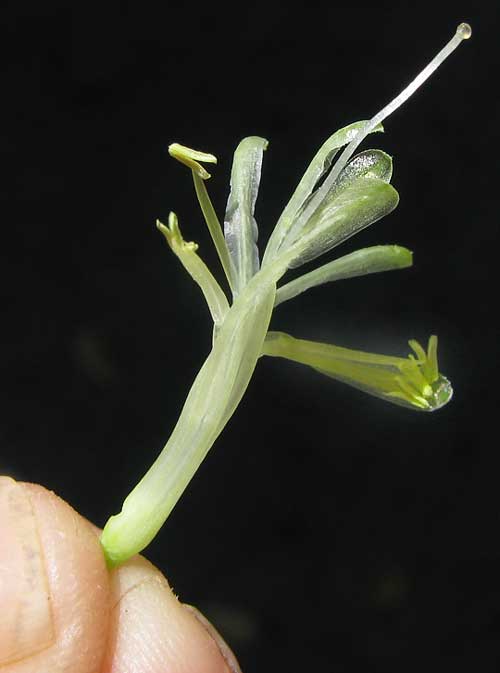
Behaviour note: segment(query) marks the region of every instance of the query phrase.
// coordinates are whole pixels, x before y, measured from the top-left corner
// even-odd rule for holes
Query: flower
[[[197,253],[197,244],[183,240],[175,213],[169,215],[168,226],[157,224],[167,243],[202,290],[214,321],[213,346],[192,386],[174,430],[160,455],[124,502],[120,513],[109,518],[100,539],[109,565],[117,565],[143,549],[156,535],[207,453],[234,412],[249,383],[259,357],[264,354],[295,360],[376,396],[413,409],[431,411],[445,405],[453,395],[450,383],[437,369],[437,337],[431,335],[426,352],[416,341],[409,341],[414,353],[405,358],[367,353],[294,338],[287,334],[268,331],[274,307],[317,285],[339,279],[408,267],[412,261],[412,252],[398,246],[378,246],[356,251],[317,268],[276,289],[277,285],[290,267],[297,267],[331,250],[365,227],[391,212],[398,205],[399,195],[391,185],[392,157],[377,149],[353,154],[367,134],[383,130],[380,123],[404,102],[427,79],[462,40],[470,38],[470,26],[461,23],[454,37],[401,93],[370,120],[354,123],[334,133],[316,154],[275,226],[260,264],[258,249],[258,230],[254,212],[260,182],[263,153],[269,143],[256,135],[242,140],[235,151],[231,175],[231,187],[222,229],[204,184],[210,175],[199,162],[217,163],[215,156],[175,143],[168,148],[171,155],[190,168],[199,202],[233,296],[231,306],[216,280]],[[344,146],[341,156],[333,165],[335,154]]]

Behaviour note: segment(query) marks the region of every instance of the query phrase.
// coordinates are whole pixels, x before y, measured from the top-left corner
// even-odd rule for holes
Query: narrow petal
[[[437,336],[431,336],[427,355],[416,341],[409,342],[417,357],[411,355],[407,358],[388,356],[357,351],[326,344],[294,338],[288,334],[277,332],[269,332],[264,343],[263,354],[278,357],[286,358],[309,366],[326,375],[393,403],[417,410],[433,411],[442,407],[451,399],[453,391],[450,382],[437,370]]]
[[[239,294],[259,268],[259,257],[257,245],[258,230],[254,215],[255,207],[260,181],[263,152],[267,147],[268,141],[259,137],[249,137],[243,139],[239,144],[234,154],[231,176],[231,190],[228,200],[224,222],[224,234],[231,258],[234,271],[233,285],[235,294]]]
[[[297,216],[313,193],[324,174],[329,170],[335,156],[340,148],[351,142],[366,125],[368,121],[359,121],[351,124],[337,131],[328,138],[315,155],[281,215],[267,245],[263,261],[263,265],[272,261],[276,256],[279,250],[284,251],[288,246],[295,233],[293,226]],[[380,124],[371,132],[382,132],[384,127]]]
[[[389,183],[392,177],[393,169],[393,162],[391,156],[381,150],[375,149],[371,149],[360,153],[353,157],[338,176],[334,187],[329,194],[329,198],[336,196],[344,189],[348,188],[361,178],[377,178],[385,182]]]
[[[327,200],[324,204],[307,223],[298,239],[284,254],[288,259],[289,267],[297,267],[330,250],[358,232],[388,214],[397,206],[399,199],[397,191],[389,184],[380,179],[372,178],[361,178],[342,191],[335,199]]]
[[[405,268],[412,265],[412,252],[405,248],[395,245],[380,245],[358,250],[319,267],[308,273],[301,276],[278,289],[276,297],[276,306],[300,294],[313,287],[330,282],[364,275]]]

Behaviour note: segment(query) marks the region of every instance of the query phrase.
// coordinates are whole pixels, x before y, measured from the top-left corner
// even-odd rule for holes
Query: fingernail
[[[231,673],[243,673],[234,654],[222,637],[209,621],[198,609],[191,605],[187,604],[183,604],[183,607],[191,613],[202,625],[214,641],[217,646]]]
[[[0,666],[26,658],[48,647],[54,640],[54,629],[47,576],[42,548],[29,494],[23,485],[8,477],[0,477]]]

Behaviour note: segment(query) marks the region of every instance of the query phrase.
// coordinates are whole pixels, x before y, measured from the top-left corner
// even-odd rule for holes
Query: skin
[[[112,572],[107,571],[99,541],[100,531],[81,516],[66,502],[42,486],[17,482],[7,477],[0,478],[0,673],[237,673],[240,669],[230,650],[213,628],[198,611],[179,602],[162,573],[144,558],[138,555]]]

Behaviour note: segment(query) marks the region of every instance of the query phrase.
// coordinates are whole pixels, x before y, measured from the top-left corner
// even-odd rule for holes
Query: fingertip
[[[37,630],[24,612],[19,613],[19,628],[26,631],[22,641],[23,645],[7,659],[1,673],[32,673],[36,671],[70,670],[74,673],[85,673],[98,670],[104,654],[107,634],[109,607],[109,583],[105,564],[98,540],[88,523],[64,501],[52,492],[36,484],[10,481],[9,485],[20,499],[29,503],[47,584],[47,594],[53,631],[52,638],[41,648],[37,646]],[[37,595],[30,592],[17,593],[15,600],[28,608]],[[14,516],[14,524],[20,532],[21,515],[18,510]],[[21,577],[30,572],[30,567],[22,569]]]
[[[192,614],[195,618],[207,632],[216,644],[227,666],[232,673],[242,673],[240,666],[233,652],[221,635],[215,628],[211,622],[194,606],[187,604],[183,604],[183,608]]]
[[[162,574],[144,558],[138,556],[111,572],[111,584],[114,597],[110,623],[110,639],[104,669],[108,673],[126,673],[130,670],[136,673],[161,673],[167,669],[170,673],[238,673],[240,669],[230,665],[229,648],[224,649],[205,623],[188,608],[179,602]]]
[[[2,615],[0,633],[0,668],[31,656],[50,647],[55,642],[55,631],[48,577],[43,548],[39,536],[37,523],[29,494],[25,489],[11,478],[0,477],[0,528],[1,534],[0,557],[0,603],[2,607]]]
[[[39,565],[39,586],[29,577],[32,586],[40,591],[13,590],[7,597],[11,602],[16,599],[27,602],[28,609],[16,623],[25,627],[14,639],[10,631],[6,643],[0,637],[0,666],[3,673],[30,673],[41,671],[69,670],[73,673],[97,672],[104,673],[191,673],[241,673],[238,665],[230,650],[206,619],[194,608],[181,604],[171,590],[165,577],[143,557],[137,556],[109,574],[99,542],[99,531],[54,493],[38,485],[0,478],[0,495],[10,494],[3,501],[15,505],[12,522],[15,534],[31,532],[31,542],[25,546],[32,573]],[[11,543],[5,532],[5,519],[0,506],[0,530],[10,549]],[[5,583],[0,582],[0,599],[3,609],[7,605]],[[40,546],[38,555],[33,551],[35,538]],[[30,615],[37,617],[39,625],[35,628]],[[21,515],[28,517],[31,527],[23,520]],[[43,606],[49,604],[50,610],[44,613]],[[18,570],[27,571],[20,562]],[[37,567],[32,560],[40,560]]]

